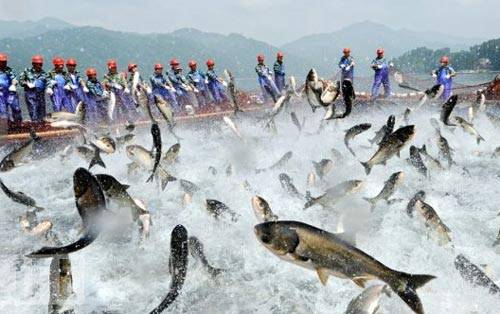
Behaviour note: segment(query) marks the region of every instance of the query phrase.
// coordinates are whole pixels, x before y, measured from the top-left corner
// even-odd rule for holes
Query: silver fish
[[[424,314],[423,306],[416,291],[436,276],[410,274],[394,270],[386,266],[372,257],[336,235],[301,222],[291,221],[262,222],[254,227],[255,234],[260,243],[279,258],[317,272],[321,282],[326,285],[330,274],[340,278],[349,279],[361,287],[365,286],[366,281],[377,279],[381,280],[388,284],[413,311],[418,314]]]
[[[375,197],[371,198],[363,198],[371,204],[371,209],[373,210],[377,203],[379,201],[383,199],[387,202],[389,202],[389,198],[393,195],[397,187],[403,183],[404,177],[404,171],[400,171],[392,174],[387,181],[385,181],[382,189]]]

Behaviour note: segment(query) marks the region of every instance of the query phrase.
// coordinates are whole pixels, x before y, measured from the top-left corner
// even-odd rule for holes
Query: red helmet
[[[154,70],[163,69],[163,65],[160,63],[158,63],[154,65]]]
[[[440,63],[449,63],[449,58],[446,56],[442,56],[440,59]]]
[[[37,64],[43,64],[43,57],[40,55],[34,55],[32,58],[32,63]]]
[[[351,49],[347,47],[345,48],[343,48],[343,53],[350,53],[351,51]]]
[[[67,60],[66,63],[67,66],[76,66],[77,64],[76,60],[72,58],[71,58]]]
[[[383,55],[384,53],[384,49],[382,48],[378,48],[376,52],[378,56],[379,55]]]
[[[197,66],[197,62],[193,60],[191,60],[188,62],[188,66],[191,68],[195,67]]]
[[[54,66],[63,66],[64,64],[64,59],[63,59],[59,57],[57,57],[53,58],[53,62],[52,60]]]
[[[0,61],[5,62],[9,61],[8,60],[8,56],[6,54],[2,53],[0,53]]]
[[[88,68],[86,71],[86,75],[88,76],[97,75],[96,69],[94,68]]]
[[[277,51],[277,58],[279,59],[284,57],[284,56],[283,52],[279,51],[278,53]]]
[[[260,54],[257,56],[257,61],[259,62],[263,62],[264,60],[264,55]]]
[[[111,59],[107,61],[107,63],[108,69],[115,68],[117,68],[117,64],[115,60],[113,59]]]
[[[128,66],[128,70],[130,73],[132,69],[137,67],[137,64],[133,63],[129,63]]]
[[[173,66],[178,66],[180,64],[178,60],[174,58],[170,60],[170,65]]]
[[[214,60],[210,59],[208,59],[206,63],[207,67],[210,67],[215,65],[215,64]]]

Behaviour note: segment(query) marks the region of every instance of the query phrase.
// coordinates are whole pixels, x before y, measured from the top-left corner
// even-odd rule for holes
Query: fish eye
[[[260,238],[263,243],[268,244],[271,242],[271,237],[270,239],[269,235],[265,234],[263,234]]]

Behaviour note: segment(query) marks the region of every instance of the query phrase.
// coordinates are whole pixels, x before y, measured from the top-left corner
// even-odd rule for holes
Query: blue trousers
[[[39,91],[35,90],[25,90],[25,99],[29,114],[31,121],[36,122],[41,122],[45,118],[46,112],[46,107],[45,94],[43,90]]]
[[[22,122],[22,117],[21,110],[19,100],[17,92],[4,91],[0,90],[0,116],[4,116],[9,118],[11,120],[17,122]],[[8,114],[10,109],[10,115]]]
[[[260,77],[258,81],[262,91],[263,101],[268,100],[270,96],[272,98],[274,102],[276,102],[280,95],[280,93],[276,85],[273,80],[268,79]]]
[[[216,104],[217,103],[221,103],[227,100],[227,98],[225,94],[223,85],[218,81],[210,81],[208,84],[208,88]]]
[[[53,91],[54,92],[52,96],[51,95],[51,99],[53,106],[53,111],[56,112],[64,111],[73,113],[75,112],[75,108],[71,100],[68,96],[66,92],[62,87],[54,86]]]
[[[390,96],[391,90],[389,76],[389,72],[387,71],[381,71],[377,73],[376,72],[374,79],[374,81],[372,86],[372,90],[371,93],[373,98],[378,97],[381,84],[382,86],[383,84],[385,95],[386,97]]]
[[[285,88],[286,83],[285,82],[285,75],[275,75],[275,84],[277,88],[282,93]]]

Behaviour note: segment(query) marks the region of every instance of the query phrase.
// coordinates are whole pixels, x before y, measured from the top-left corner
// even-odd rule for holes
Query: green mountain
[[[396,66],[402,70],[407,72],[418,73],[427,73],[438,66],[439,60],[441,56],[446,55],[450,57],[450,62],[454,69],[459,71],[466,70],[487,70],[500,71],[500,38],[498,39],[490,40],[471,47],[467,50],[453,52],[448,48],[434,50],[422,47],[412,50],[393,60]]]
[[[5,51],[11,58],[10,64],[19,71],[29,65],[31,56],[38,53],[43,55],[46,59],[46,68],[51,67],[50,63],[53,56],[60,56],[64,58],[75,57],[82,67],[95,66],[102,75],[105,69],[107,60],[111,58],[117,59],[121,70],[126,70],[127,63],[132,62],[137,63],[145,77],[150,75],[154,63],[161,62],[166,66],[172,57],[178,58],[186,68],[189,59],[198,60],[200,66],[205,70],[205,60],[213,57],[221,75],[224,68],[231,69],[240,82],[246,86],[255,86],[256,78],[254,70],[257,53],[265,53],[269,58],[267,62],[271,67],[278,48],[262,42],[236,34],[224,35],[203,32],[193,29],[181,29],[171,33],[161,34],[141,34],[112,31],[95,27],[76,27],[69,29],[50,31],[38,36],[22,38],[8,38],[0,40],[0,51]],[[308,63],[299,57],[287,55],[287,64],[289,71],[299,71],[298,65]]]
[[[0,39],[10,37],[17,38],[21,38],[39,35],[51,30],[58,30],[70,28],[74,26],[64,21],[54,18],[47,17],[36,21],[4,21],[0,20]]]
[[[366,21],[361,22],[331,33],[316,34],[303,37],[295,41],[284,45],[282,49],[287,52],[306,57],[322,72],[336,72],[338,60],[342,54],[342,47],[350,47],[358,65],[356,71],[364,75],[372,73],[368,63],[375,57],[375,50],[379,47],[384,47],[388,58],[396,57],[415,47],[423,46],[435,49],[442,47],[450,47],[455,50],[464,49],[481,40],[474,39],[461,38],[434,32],[417,32],[404,29],[396,30],[381,24]]]

